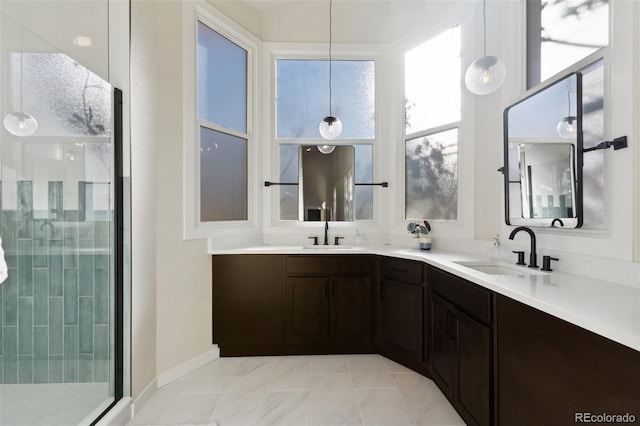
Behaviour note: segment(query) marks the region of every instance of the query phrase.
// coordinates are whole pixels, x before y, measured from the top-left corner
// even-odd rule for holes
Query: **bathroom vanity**
[[[640,289],[616,285],[561,273],[545,273],[515,266],[512,274],[506,264],[500,274],[482,272],[476,259],[457,253],[423,253],[417,250],[385,247],[313,251],[296,248],[253,249],[213,253],[213,343],[219,345],[222,356],[285,354],[380,353],[434,380],[467,424],[485,425],[574,424],[578,414],[628,414],[640,419],[640,312]]]

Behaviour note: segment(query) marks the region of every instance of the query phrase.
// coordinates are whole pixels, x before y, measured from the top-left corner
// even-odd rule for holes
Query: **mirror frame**
[[[573,166],[574,173],[575,201],[575,216],[571,218],[560,218],[564,224],[564,228],[580,228],[583,223],[583,138],[582,83],[582,74],[574,71],[532,93],[515,103],[505,108],[503,115],[504,165],[501,170],[504,177],[504,189],[505,223],[510,226],[516,226],[551,227],[555,218],[545,218],[537,219],[511,216],[509,207],[510,201],[510,184],[518,183],[522,185],[522,181],[509,181],[509,122],[508,118],[510,110],[537,95],[558,84],[562,84],[572,76],[576,76],[576,104],[577,128],[575,144],[575,158]],[[518,199],[522,199],[522,189]],[[567,143],[575,143],[567,141]]]

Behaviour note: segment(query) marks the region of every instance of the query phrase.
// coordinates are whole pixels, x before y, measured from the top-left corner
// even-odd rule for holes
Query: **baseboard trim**
[[[165,372],[158,375],[157,378],[157,387],[161,387],[183,376],[220,357],[220,351],[218,345],[213,345],[212,349],[203,354],[193,358],[183,363],[176,366]]]
[[[157,391],[158,387],[157,376],[149,383],[131,403],[131,419],[135,416],[136,412],[141,410]]]

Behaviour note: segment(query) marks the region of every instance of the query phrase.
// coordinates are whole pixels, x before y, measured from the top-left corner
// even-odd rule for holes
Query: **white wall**
[[[158,27],[157,40],[162,52],[155,65],[158,73],[157,101],[158,111],[156,124],[159,134],[155,141],[156,149],[158,195],[156,203],[157,270],[157,372],[161,373],[210,349],[212,344],[212,300],[211,289],[212,283],[211,258],[207,253],[206,240],[183,240],[183,173],[182,166],[183,144],[193,141],[183,141],[182,66],[182,3],[178,1],[164,1],[157,4]]]
[[[156,216],[157,180],[156,147],[159,134],[157,126],[158,118],[158,104],[156,94],[159,86],[156,65],[159,53],[159,47],[156,39],[157,25],[157,10],[154,2],[145,0],[132,0],[131,5],[131,143],[132,173],[131,180],[132,194],[132,397],[137,397],[156,377],[157,292],[156,275]]]

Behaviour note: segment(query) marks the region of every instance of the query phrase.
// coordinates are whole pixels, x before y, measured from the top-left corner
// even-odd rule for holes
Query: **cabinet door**
[[[219,344],[222,350],[225,351],[225,344],[243,344],[251,345],[284,343],[283,286],[283,255],[217,255],[212,257],[213,275],[213,342]]]
[[[491,330],[487,327],[458,311],[455,311],[455,322],[453,330],[457,356],[454,371],[458,373],[455,381],[456,385],[454,391],[454,405],[460,410],[463,417],[469,424],[490,425],[491,419]]]
[[[577,418],[588,413],[599,414],[603,413],[623,415],[627,413],[640,419],[640,352],[634,350],[562,320],[503,296],[497,296],[497,369],[498,425],[528,425],[575,424],[583,421]]]
[[[286,339],[287,343],[321,343],[328,341],[329,290],[329,277],[289,277],[286,279],[285,292],[286,302],[285,309]]]
[[[373,321],[372,312],[372,285],[370,277],[332,277],[330,283],[330,339],[337,342],[371,342]]]
[[[423,360],[422,347],[423,331],[422,327],[423,321],[423,286],[384,279],[382,283],[383,287],[382,291],[384,311],[384,345],[387,350],[395,352],[420,364]]]
[[[434,293],[431,298],[431,350],[432,370],[433,378],[445,395],[451,399],[453,395],[453,384],[454,360],[453,309],[452,305]]]

